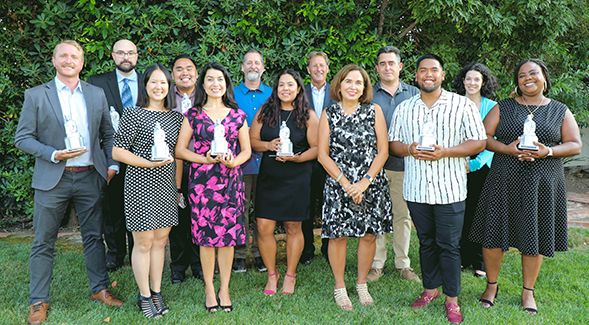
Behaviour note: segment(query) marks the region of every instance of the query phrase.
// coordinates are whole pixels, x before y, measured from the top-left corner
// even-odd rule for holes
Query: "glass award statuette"
[[[86,149],[83,137],[78,133],[77,126],[76,122],[68,117],[67,116],[64,125],[66,133],[65,143],[67,152],[74,152]]]
[[[211,144],[211,156],[214,157],[219,155],[223,155],[229,153],[228,148],[228,144],[225,138],[225,127],[221,123],[221,119],[216,119],[214,129],[214,138]]]
[[[111,122],[115,132],[119,129],[118,128],[120,120],[120,116],[113,106],[110,106],[110,114]]]
[[[436,141],[434,135],[435,129],[433,121],[428,118],[423,125],[421,134],[420,134],[418,146],[416,147],[418,150],[435,151],[434,145]]]
[[[168,159],[169,155],[169,150],[168,146],[165,141],[166,135],[159,122],[156,122],[154,129],[154,145],[152,145],[151,152],[152,158],[151,156],[151,161],[163,161]]]
[[[192,103],[190,99],[186,93],[184,93],[183,96],[181,103],[182,114],[186,113],[186,111],[190,109],[192,105]]]
[[[538,141],[538,138],[535,133],[536,124],[533,120],[533,115],[528,115],[524,123],[524,127],[523,134],[520,139],[520,143],[518,145],[518,149],[525,150],[529,150],[538,151],[539,147],[533,143]]]
[[[293,151],[293,145],[291,141],[290,140],[290,130],[286,124],[286,121],[282,121],[282,123],[280,127],[279,135],[281,144],[281,146],[277,153],[277,156],[294,156]]]

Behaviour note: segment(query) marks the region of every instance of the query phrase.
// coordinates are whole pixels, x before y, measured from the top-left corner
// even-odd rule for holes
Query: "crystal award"
[[[532,115],[528,115],[524,123],[524,127],[523,134],[520,139],[520,143],[518,144],[518,148],[522,150],[529,150],[538,151],[539,147],[533,143],[538,141],[538,138],[535,133],[536,125],[532,118]]]
[[[214,129],[214,138],[211,144],[211,156],[215,156],[222,155],[229,153],[228,148],[228,144],[225,138],[225,127],[221,123],[221,119],[216,119]]]
[[[154,144],[151,149],[151,161],[163,161],[169,159],[169,148],[165,140],[166,135],[159,122],[156,122],[154,129]]]
[[[436,143],[434,134],[435,132],[435,127],[433,122],[431,119],[427,119],[423,125],[419,139],[418,145],[415,149],[422,150],[431,151],[435,151],[435,148],[432,146]]]
[[[281,126],[280,127],[279,135],[280,139],[281,145],[277,153],[277,156],[294,156],[293,151],[293,145],[291,141],[290,140],[290,130],[286,124],[286,121],[283,121]]]
[[[78,133],[77,126],[76,122],[66,116],[66,120],[64,125],[66,133],[65,143],[67,152],[74,152],[86,149],[83,137]]]

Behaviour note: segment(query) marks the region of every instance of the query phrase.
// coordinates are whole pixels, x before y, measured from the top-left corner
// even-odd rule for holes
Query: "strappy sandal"
[[[268,274],[268,278],[272,277],[278,274],[277,280],[276,281],[277,285],[280,278],[280,273],[279,275],[277,270],[272,274]],[[276,291],[269,290],[265,290],[263,291],[266,295],[270,295],[271,296],[276,294]]]
[[[207,312],[212,313],[217,312],[219,309],[219,303],[217,299],[217,297],[215,297],[215,302],[216,304],[212,306],[207,306],[206,303],[206,297],[205,300],[205,308]]]
[[[156,309],[159,314],[164,315],[169,312],[169,308],[164,304],[162,297],[161,292],[157,292],[157,293],[150,289],[152,302]]]
[[[283,285],[282,294],[287,295],[293,295],[294,291],[294,288],[292,292],[288,292],[284,291],[284,282]],[[295,283],[296,285],[296,279],[297,275],[296,274],[294,275],[290,275],[286,273],[285,272],[285,276],[290,278],[294,278]]]
[[[345,288],[334,289],[334,298],[336,302],[337,305],[342,309],[348,311],[352,310],[353,308],[352,304],[348,296],[346,288],[344,287]]]
[[[158,319],[162,317],[162,316],[157,310],[152,301],[152,297],[145,297],[138,294],[138,299],[137,304],[140,309],[143,313],[144,317],[154,319]]]
[[[528,307],[524,307],[523,310],[529,315],[536,315],[538,312],[538,310],[534,308]],[[534,290],[536,289],[532,288],[531,289],[524,286],[523,285],[523,289],[526,290],[531,291],[534,298],[535,300]],[[523,305],[523,300],[522,303]]]
[[[367,306],[371,305],[375,302],[368,291],[367,285],[366,283],[362,284],[356,284],[356,289],[359,296],[360,303],[365,306]]]
[[[494,306],[494,302],[487,299],[481,298],[480,297],[479,302],[480,302],[482,307],[487,308],[493,307]],[[497,289],[495,294],[494,299],[496,299],[499,289],[497,282],[492,283],[487,281],[487,284],[490,285],[497,285]]]
[[[221,305],[221,299],[219,295],[220,289],[219,290],[217,293],[217,297],[219,302],[219,305],[220,309],[224,310],[225,312],[229,312],[233,311],[233,305],[225,305],[227,306]]]

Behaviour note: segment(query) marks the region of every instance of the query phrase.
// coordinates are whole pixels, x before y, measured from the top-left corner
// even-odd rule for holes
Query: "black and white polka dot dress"
[[[124,202],[126,221],[126,226],[129,231],[145,231],[178,225],[177,190],[175,179],[176,163],[173,162],[164,166],[150,169],[128,165],[125,176],[124,191]],[[161,128],[166,132],[166,142],[169,148],[170,153],[174,158],[174,152],[183,118],[181,113],[174,111],[151,111],[140,107],[126,108],[120,120],[120,124],[114,139],[114,146],[127,150],[140,157],[151,160],[151,148],[154,142],[153,136],[155,124],[159,121]]]
[[[519,161],[516,157],[495,153],[477,208],[470,235],[472,241],[480,243],[487,248],[502,248],[503,252],[513,246],[526,255],[542,255],[553,257],[555,251],[564,251],[568,250],[567,235],[567,219],[566,192],[562,159],[556,158],[537,159],[533,162]],[[562,141],[561,132],[562,123],[568,107],[561,103],[554,100],[535,111],[533,120],[536,124],[536,133],[540,143],[550,147],[558,145]],[[530,113],[525,105],[519,104],[513,97],[499,102],[500,120],[496,130],[496,140],[508,145],[522,135],[524,121]],[[531,111],[537,106],[530,106]]]

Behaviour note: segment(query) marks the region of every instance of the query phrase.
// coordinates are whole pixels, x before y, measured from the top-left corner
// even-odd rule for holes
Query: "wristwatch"
[[[553,155],[553,149],[550,147],[548,147],[549,152],[548,153],[546,157],[552,157]]]
[[[368,179],[371,184],[373,179],[370,175],[366,174],[365,174],[364,177]]]

